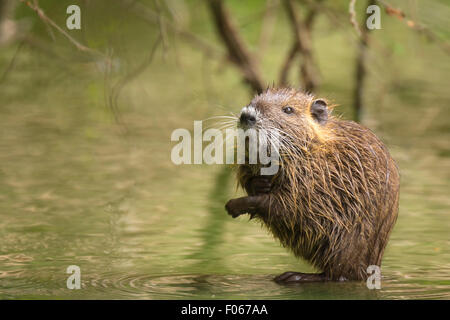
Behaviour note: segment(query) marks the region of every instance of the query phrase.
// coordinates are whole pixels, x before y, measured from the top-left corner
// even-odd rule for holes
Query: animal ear
[[[312,116],[318,123],[322,125],[326,123],[328,119],[328,114],[327,103],[323,100],[319,99],[314,101],[313,102],[310,109]]]

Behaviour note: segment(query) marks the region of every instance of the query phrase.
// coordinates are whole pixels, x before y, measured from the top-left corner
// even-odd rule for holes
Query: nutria
[[[386,147],[370,130],[352,121],[344,121],[331,115],[332,106],[324,99],[316,99],[313,95],[289,88],[277,89],[271,88],[258,95],[241,111],[238,126],[245,129],[265,130],[267,137],[278,135],[280,142],[279,152],[280,156],[278,172],[272,176],[259,175],[258,164],[243,164],[238,166],[237,175],[239,185],[247,192],[248,196],[230,200],[225,207],[232,218],[247,213],[261,221],[281,243],[298,257],[305,259],[322,272],[317,274],[286,272],[274,279],[279,282],[367,280],[367,266],[372,265],[381,266],[381,259],[391,231],[397,218],[399,194],[399,172]]]

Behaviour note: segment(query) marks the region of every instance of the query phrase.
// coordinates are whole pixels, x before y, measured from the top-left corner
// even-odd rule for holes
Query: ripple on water
[[[134,298],[175,299],[193,299],[213,298],[225,295],[233,295],[245,297],[244,291],[244,287],[256,289],[252,291],[252,295],[258,295],[267,296],[266,284],[271,277],[264,276],[256,277],[225,276],[217,275],[182,275],[162,276],[140,275],[132,274],[128,275],[112,274],[106,274],[99,278],[94,278],[82,282],[85,289],[90,287],[98,290],[104,292],[105,296],[112,295]],[[244,279],[248,280],[243,282]]]
[[[285,286],[278,285],[272,281],[274,275],[208,275],[182,274],[166,276],[158,276],[146,274],[106,273],[98,275],[82,275],[82,290],[68,290],[66,286],[66,278],[51,276],[46,272],[29,274],[22,272],[10,272],[2,273],[2,281],[0,286],[3,298],[12,298],[107,299],[450,299],[450,287],[448,282],[438,281],[416,282],[412,279],[401,277],[383,278],[381,290],[369,290],[364,282],[322,283],[315,283]]]
[[[87,289],[86,295],[94,294],[99,297],[109,298],[176,299],[450,299],[450,293],[449,286],[436,283],[423,284],[406,282],[395,279],[383,279],[381,290],[369,290],[364,283],[355,282],[333,283],[320,283],[285,286],[280,286],[272,281],[274,275],[180,275],[162,276],[131,274],[126,275],[120,274],[105,274],[98,278],[84,279],[83,284],[83,289]]]

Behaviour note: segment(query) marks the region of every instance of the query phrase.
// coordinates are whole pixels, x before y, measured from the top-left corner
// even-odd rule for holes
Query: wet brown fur
[[[258,217],[281,243],[297,256],[305,259],[331,279],[339,279],[362,280],[367,278],[366,270],[369,265],[381,266],[381,260],[392,228],[397,218],[399,194],[399,175],[398,170],[386,147],[371,131],[354,122],[340,120],[330,115],[327,122],[321,126],[311,115],[310,107],[315,98],[311,95],[292,89],[270,89],[255,97],[250,104],[259,111],[262,121],[257,125],[269,132],[277,132],[284,135],[281,151],[281,165],[279,171],[272,179],[272,188],[269,194],[269,215]],[[244,189],[249,179],[257,175],[259,165],[240,165],[238,171],[238,182]],[[296,110],[294,115],[282,114],[282,108],[288,104]]]

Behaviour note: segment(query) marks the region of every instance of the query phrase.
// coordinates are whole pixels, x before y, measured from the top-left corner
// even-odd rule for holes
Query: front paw
[[[226,211],[227,209],[228,214],[235,218],[245,213],[246,213],[244,209],[243,207],[242,209],[242,202],[240,198],[236,199],[232,199],[227,202],[225,206]]]
[[[249,183],[249,186],[253,194],[257,195],[260,194],[265,194],[270,192],[272,187],[271,178],[270,176],[256,176],[251,179]]]

